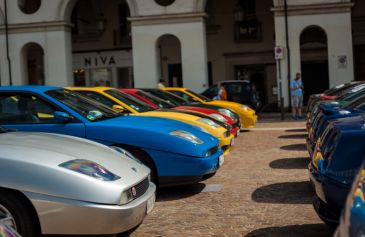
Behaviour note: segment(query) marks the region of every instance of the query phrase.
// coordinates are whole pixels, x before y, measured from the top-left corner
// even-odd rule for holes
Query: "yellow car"
[[[226,129],[209,119],[179,112],[159,111],[149,105],[139,101],[132,96],[110,87],[68,87],[67,89],[76,91],[102,103],[118,112],[127,112],[137,116],[144,116],[161,117],[181,121],[201,128],[216,137],[220,140],[220,146],[224,151],[225,155],[227,155],[231,149],[234,141],[233,135]]]
[[[196,93],[185,88],[172,87],[169,87],[165,88],[161,88],[161,90],[166,90],[186,99],[191,102],[196,102],[228,108],[239,114],[241,121],[242,128],[252,128],[255,124],[257,121],[257,116],[255,111],[247,106],[234,102],[218,100],[212,100],[205,97]]]

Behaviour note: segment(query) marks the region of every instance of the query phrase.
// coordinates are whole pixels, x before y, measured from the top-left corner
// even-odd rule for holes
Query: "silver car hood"
[[[29,192],[90,202],[108,204],[117,204],[119,203],[122,192],[147,178],[150,171],[147,167],[103,145],[88,140],[57,134],[21,132],[9,132],[0,135],[0,187],[4,187],[19,190],[23,192]],[[69,170],[58,165],[74,159],[85,159],[96,163],[102,166],[121,178],[115,181],[102,181],[92,177]]]

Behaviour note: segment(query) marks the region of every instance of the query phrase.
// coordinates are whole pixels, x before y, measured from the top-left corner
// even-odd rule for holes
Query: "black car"
[[[255,88],[252,85],[249,81],[245,80],[234,80],[232,81],[221,81],[220,84],[222,84],[225,88],[227,92],[228,101],[238,102],[239,103],[247,105],[256,110],[261,106],[261,102]],[[211,99],[212,99],[218,95],[219,88],[220,87],[216,84],[207,89],[201,94],[203,95]]]

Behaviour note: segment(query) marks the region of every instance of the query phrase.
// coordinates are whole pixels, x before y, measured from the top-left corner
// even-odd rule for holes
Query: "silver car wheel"
[[[4,206],[0,205],[0,224],[3,224],[8,226],[16,230],[16,223],[14,218],[10,212]]]

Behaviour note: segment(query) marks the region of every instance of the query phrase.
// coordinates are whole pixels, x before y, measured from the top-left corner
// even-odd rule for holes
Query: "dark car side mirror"
[[[54,115],[54,119],[60,122],[66,123],[72,120],[72,117],[67,113],[59,111],[55,111],[53,115]]]

